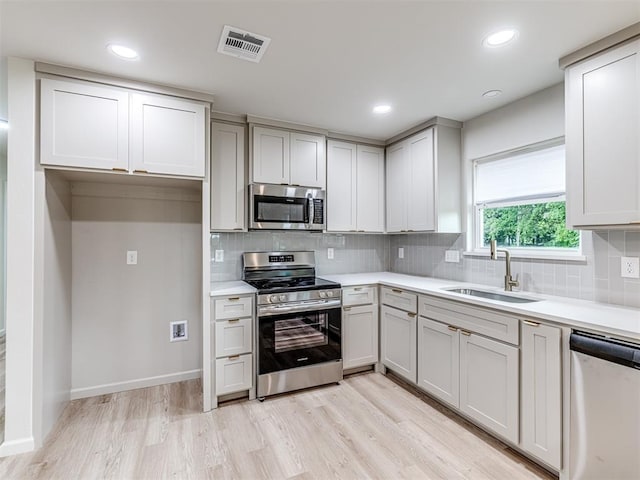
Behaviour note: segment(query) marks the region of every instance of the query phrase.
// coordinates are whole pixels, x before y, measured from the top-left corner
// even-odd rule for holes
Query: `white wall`
[[[72,319],[72,398],[76,398],[199,377],[202,366],[202,243],[200,190],[194,191],[166,188],[84,183],[72,187]],[[170,321],[188,320],[189,341],[169,343]],[[137,250],[138,265],[126,265],[126,250]]]
[[[538,92],[465,122],[463,126],[463,160],[469,160],[475,159],[563,136],[565,131],[564,118],[564,84],[561,83]]]
[[[41,364],[42,377],[37,379],[38,383],[36,391],[42,396],[36,395],[36,407],[42,410],[36,412],[35,421],[36,443],[41,442],[49,434],[70,398],[71,378],[71,261],[72,244],[71,233],[71,192],[69,182],[60,178],[53,172],[47,172],[45,184],[42,241],[43,257],[43,286],[40,290],[43,307],[40,314],[36,314],[36,332],[41,332],[41,336],[37,335],[41,349],[40,355],[36,357]]]
[[[5,440],[0,449],[0,456],[30,451],[34,448],[33,427],[34,400],[33,396],[34,368],[34,216],[35,114],[35,79],[34,62],[10,57],[7,62],[8,118],[10,125],[7,150],[8,172],[7,193],[7,283],[6,324],[7,336],[6,409]]]

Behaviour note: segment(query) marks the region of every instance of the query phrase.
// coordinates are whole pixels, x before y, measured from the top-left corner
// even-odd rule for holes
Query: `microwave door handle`
[[[313,199],[310,195],[308,198],[308,210],[309,218],[308,225],[312,225],[314,222],[314,204]]]

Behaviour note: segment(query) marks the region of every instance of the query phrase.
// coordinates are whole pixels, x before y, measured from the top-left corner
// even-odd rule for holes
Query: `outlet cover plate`
[[[460,252],[457,250],[449,250],[445,251],[445,262],[455,263],[459,263],[460,261]]]
[[[330,259],[334,259],[334,248],[330,247],[328,248],[327,249],[327,258]]]
[[[220,263],[224,261],[224,250],[215,250],[215,262],[216,262]]]
[[[640,278],[640,257],[621,257],[621,277],[626,278]]]
[[[404,249],[403,247],[399,247],[398,250],[398,257],[399,259],[403,259],[404,257]]]
[[[127,251],[126,258],[127,262],[127,265],[137,265],[137,256],[138,252],[136,251]]]

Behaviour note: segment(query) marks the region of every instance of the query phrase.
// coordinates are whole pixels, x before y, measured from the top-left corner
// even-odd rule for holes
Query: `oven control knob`
[[[286,301],[286,295],[280,295],[279,298],[280,301],[282,302]]]
[[[328,297],[330,298],[334,296],[334,292],[332,291],[328,291],[327,294]]]
[[[320,298],[326,298],[327,294],[325,293],[327,292],[321,291],[319,293]]]
[[[276,295],[271,295],[269,298],[269,302],[272,303],[277,303],[278,301],[278,296]]]

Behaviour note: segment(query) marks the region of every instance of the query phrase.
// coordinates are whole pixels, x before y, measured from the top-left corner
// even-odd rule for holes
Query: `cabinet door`
[[[407,190],[408,186],[407,181],[408,173],[406,151],[406,144],[402,142],[387,148],[386,179],[386,231],[392,233],[406,231],[407,227]]]
[[[48,79],[41,79],[41,99],[40,126],[41,148],[40,156],[42,164],[86,168],[127,170],[129,163],[129,137],[128,133],[129,109],[129,97],[127,92],[115,89],[83,83],[66,82]]]
[[[384,150],[380,148],[357,145],[357,180],[356,184],[357,226],[357,231],[380,233],[384,232]]]
[[[459,336],[458,329],[432,320],[420,317],[418,321],[418,386],[443,401],[457,408],[459,407]]]
[[[290,184],[290,163],[289,159],[290,151],[290,135],[287,131],[275,129],[270,129],[262,127],[253,127],[252,146],[252,183]]]
[[[569,226],[594,225],[616,225],[640,222],[640,106],[640,41],[636,41],[606,52],[591,59],[568,68],[566,72],[566,88],[567,222]]]
[[[404,312],[391,307],[383,306],[381,310],[381,326],[382,330],[381,347],[382,362],[387,367],[408,380],[415,384],[417,379],[417,348],[416,339],[417,335],[416,314]]]
[[[522,447],[528,452],[555,468],[560,469],[561,465],[561,358],[560,354],[561,344],[561,332],[559,328],[528,322],[522,322],[522,360],[521,379],[522,397],[521,401],[522,435]]]
[[[344,307],[343,312],[343,368],[345,369],[374,364],[378,361],[378,309],[377,305],[364,305],[366,306],[348,307]]]
[[[220,123],[212,123],[211,138],[211,230],[244,230],[246,226],[245,205],[246,182],[245,177],[245,127]]]
[[[462,331],[460,341],[460,410],[479,423],[510,441],[518,444],[519,414],[518,348]]]
[[[313,135],[291,132],[290,137],[290,184],[317,188],[326,189],[326,168],[325,137],[320,135]]]
[[[205,117],[205,105],[176,98],[155,95],[131,94],[130,148],[131,156],[131,170],[152,173],[186,176],[203,177],[205,173],[206,152]]]
[[[356,145],[350,143],[330,141],[328,142],[327,163],[327,230],[342,232],[355,231],[357,227],[356,218],[356,178],[357,174],[356,161]]]
[[[410,138],[407,142],[407,151],[409,167],[409,173],[405,183],[408,187],[407,206],[407,231],[435,231],[435,170],[433,140],[433,129],[429,129]]]
[[[233,356],[216,360],[216,395],[222,395],[250,389],[252,386],[252,354],[246,354]]]

